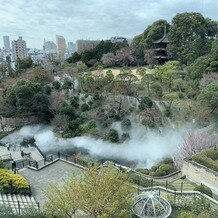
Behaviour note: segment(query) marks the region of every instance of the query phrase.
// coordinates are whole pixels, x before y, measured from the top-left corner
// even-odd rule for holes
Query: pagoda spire
[[[166,37],[166,25],[165,23],[164,30],[164,37]]]

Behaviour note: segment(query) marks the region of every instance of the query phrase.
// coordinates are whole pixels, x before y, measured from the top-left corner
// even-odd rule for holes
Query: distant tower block
[[[5,51],[9,52],[10,50],[10,40],[9,36],[3,36],[4,48]]]
[[[56,40],[57,52],[57,56],[60,60],[64,60],[65,58],[66,49],[66,45],[65,38],[63,36],[57,35],[56,36]]]
[[[154,50],[156,54],[154,58],[155,59],[157,60],[158,64],[164,64],[167,60],[168,62],[169,58],[166,47],[170,43],[166,35],[166,27],[165,25],[164,35],[161,39],[154,41],[154,45],[155,43],[156,45]]]
[[[21,38],[23,37],[19,36],[20,37],[16,40],[12,41],[12,47],[13,57],[14,61],[17,61],[18,58],[22,59],[27,57],[28,56],[27,53],[26,41]]]

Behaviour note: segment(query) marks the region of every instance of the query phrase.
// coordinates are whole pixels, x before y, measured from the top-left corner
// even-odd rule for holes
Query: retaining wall
[[[215,194],[218,194],[218,172],[216,172],[200,164],[187,159],[184,159],[183,161],[182,170],[182,174],[186,175],[187,178],[192,181],[199,184],[202,183],[209,187]]]

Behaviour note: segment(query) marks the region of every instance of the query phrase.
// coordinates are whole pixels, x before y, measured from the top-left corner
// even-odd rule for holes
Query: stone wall
[[[188,179],[196,183],[201,184],[201,183],[204,184],[210,188],[216,194],[218,194],[218,172],[216,172],[202,165],[187,159],[184,159],[183,161],[182,170],[181,170],[183,175],[186,175],[187,179]]]
[[[7,126],[14,127],[26,125],[30,124],[34,124],[39,123],[39,121],[37,117],[36,116],[32,116],[18,117],[5,117],[1,116],[0,119],[0,126],[3,128]]]

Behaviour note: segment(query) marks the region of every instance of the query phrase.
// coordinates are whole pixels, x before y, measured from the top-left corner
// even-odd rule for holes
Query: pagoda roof
[[[169,41],[166,35],[165,34],[162,38],[155,41],[154,42],[155,44],[162,43],[169,43]]]
[[[154,49],[154,51],[167,51],[167,49],[165,48],[158,48]]]
[[[168,61],[169,57],[170,56],[156,56],[153,58],[158,59],[167,59]]]

